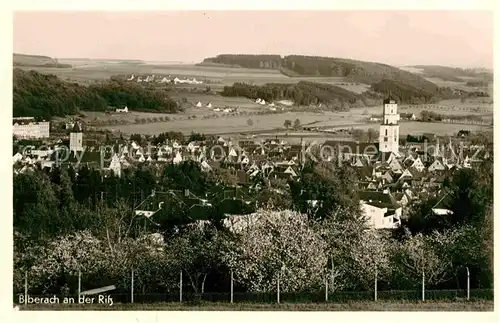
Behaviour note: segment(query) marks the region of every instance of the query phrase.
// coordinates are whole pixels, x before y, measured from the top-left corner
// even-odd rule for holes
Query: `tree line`
[[[420,112],[420,120],[425,122],[442,121],[443,119],[460,120],[465,120],[482,121],[483,119],[481,115],[472,115],[474,114],[466,115],[460,115],[444,114],[440,114],[432,111],[424,110]]]
[[[347,109],[353,107],[373,106],[381,103],[382,99],[390,95],[396,98],[399,103],[412,104],[435,103],[442,99],[450,99],[465,96],[470,97],[474,96],[487,95],[486,93],[466,92],[460,94],[455,92],[450,88],[436,88],[430,91],[393,80],[385,79],[372,84],[370,90],[359,94],[347,90],[341,87],[335,85],[305,81],[300,81],[296,84],[270,83],[262,85],[253,85],[245,83],[235,83],[231,86],[225,86],[220,95],[231,97],[244,97],[252,99],[260,98],[267,101],[284,100],[292,100],[298,105],[317,105],[322,104],[337,110]]]
[[[85,86],[74,83],[63,81],[55,75],[39,73],[35,71],[26,71],[16,68],[13,77],[13,116],[32,116],[49,120],[54,116],[62,116],[78,114],[80,110],[95,111],[105,111],[110,107],[122,107],[128,106],[129,110],[174,113],[179,111],[180,106],[164,92],[152,89],[147,89],[138,85],[117,80],[109,80]]]
[[[295,84],[288,84],[270,83],[260,86],[243,83],[235,83],[231,86],[225,86],[220,95],[234,97],[238,96],[253,99],[263,99],[270,102],[278,100],[292,100],[298,105],[317,105],[322,104],[337,110],[347,109],[352,106],[353,107],[369,105],[375,105],[380,98],[377,94],[370,92],[366,92],[362,94],[357,94],[334,85],[304,81],[301,81]]]

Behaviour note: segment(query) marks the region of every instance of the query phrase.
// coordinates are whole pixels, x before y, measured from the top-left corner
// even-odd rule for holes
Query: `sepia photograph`
[[[12,307],[17,311],[457,311],[490,312],[494,311],[493,166],[493,11],[453,10],[166,10],[157,11],[13,11],[12,96],[12,186],[13,230]]]

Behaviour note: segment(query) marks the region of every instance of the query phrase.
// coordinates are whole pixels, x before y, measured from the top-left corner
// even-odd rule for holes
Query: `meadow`
[[[280,129],[284,129],[284,124],[285,120],[289,120],[293,122],[298,118],[301,125],[315,125],[344,127],[363,124],[363,120],[357,118],[353,115],[349,115],[348,112],[341,112],[337,113],[331,112],[318,113],[306,112],[286,112],[284,113],[253,115],[244,115],[226,116],[222,113],[217,113],[218,117],[209,119],[191,119],[175,117],[175,121],[153,123],[151,124],[130,124],[106,126],[109,129],[127,134],[136,133],[140,133],[152,135],[167,131],[179,131],[188,134],[194,131],[207,134],[225,134],[243,132],[257,132]],[[192,115],[192,109],[187,115]]]
[[[460,300],[456,301],[376,301],[357,301],[342,303],[304,303],[300,304],[294,303],[269,304],[249,303],[216,303],[212,302],[188,303],[181,303],[131,304],[115,304],[111,306],[95,304],[80,305],[76,304],[70,305],[59,304],[49,305],[31,305],[27,307],[21,306],[21,310],[73,310],[136,311],[462,311],[477,311],[486,312],[494,310],[494,301],[486,300],[479,300],[471,301]]]

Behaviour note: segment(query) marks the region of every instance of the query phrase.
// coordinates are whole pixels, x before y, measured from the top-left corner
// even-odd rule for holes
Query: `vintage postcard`
[[[473,10],[165,10],[150,11],[17,11],[13,12],[12,105],[11,135],[12,139],[13,277],[12,281],[14,311],[305,311],[309,312],[404,311],[494,311],[493,230],[493,12]]]

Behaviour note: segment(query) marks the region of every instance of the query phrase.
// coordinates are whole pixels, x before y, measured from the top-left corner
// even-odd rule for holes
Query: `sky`
[[[380,62],[397,66],[425,64],[465,67],[478,67],[493,68],[493,13],[484,11],[204,11],[123,12],[73,11],[59,12],[14,12],[14,53],[35,54],[59,58],[139,59],[149,61],[201,62],[204,58],[224,54],[277,54],[282,56],[291,54],[338,57]]]

